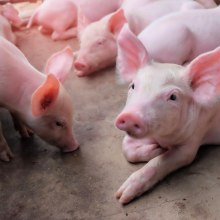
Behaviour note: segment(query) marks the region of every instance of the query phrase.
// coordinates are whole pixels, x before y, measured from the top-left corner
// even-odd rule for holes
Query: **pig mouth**
[[[126,134],[131,137],[137,139],[139,139],[145,137],[145,134],[137,134],[134,132],[130,131],[126,131]]]

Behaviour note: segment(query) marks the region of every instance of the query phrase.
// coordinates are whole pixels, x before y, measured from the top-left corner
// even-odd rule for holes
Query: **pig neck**
[[[15,84],[9,83],[6,85],[7,91],[11,91],[6,95],[7,101],[7,106],[10,111],[18,113],[20,115],[26,115],[26,116],[31,113],[31,99],[32,95],[39,86],[43,83],[46,78],[45,76],[33,67],[29,64],[29,63],[20,68],[19,72],[19,76],[16,80]]]
[[[159,134],[155,136],[155,139],[158,143],[160,146],[170,149],[168,148],[176,147],[184,145],[201,145],[204,143],[204,139],[207,133],[213,125],[213,123],[215,116],[216,112],[216,108],[210,108],[206,109],[201,107],[196,103],[192,102],[190,107],[190,111],[185,111],[185,112],[180,121],[177,122],[177,126],[175,127],[173,132],[164,136]]]

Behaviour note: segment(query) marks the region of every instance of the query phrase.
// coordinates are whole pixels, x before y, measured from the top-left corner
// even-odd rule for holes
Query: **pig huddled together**
[[[40,32],[50,34],[53,40],[62,40],[77,36],[80,42],[80,50],[74,53],[69,46],[51,56],[46,66],[46,75],[39,72],[30,64],[19,49],[1,36],[0,41],[2,65],[0,87],[0,104],[11,112],[14,121],[22,134],[27,136],[33,131],[45,140],[59,147],[64,151],[71,151],[77,148],[78,144],[72,133],[72,101],[61,83],[65,78],[73,64],[75,73],[79,76],[86,76],[115,64],[121,80],[130,83],[127,102],[123,110],[116,119],[115,124],[117,128],[126,132],[122,146],[124,155],[129,162],[148,162],[145,166],[131,175],[122,185],[116,193],[116,197],[124,204],[148,190],[168,174],[177,169],[191,163],[194,159],[200,146],[204,144],[220,144],[219,132],[220,104],[219,100],[220,92],[220,30],[215,27],[220,27],[220,8],[213,0],[136,0],[117,0],[109,2],[98,0],[89,1],[84,0],[78,1],[71,0],[59,1],[46,0],[33,14],[28,24],[29,29],[33,24],[39,25]],[[1,131],[0,157],[4,160],[9,160],[12,154],[4,139]],[[17,90],[23,95],[17,99],[8,99]],[[16,86],[9,83],[13,77],[17,78]],[[100,7],[100,11],[90,10]],[[17,76],[13,75],[16,68]],[[58,7],[51,7],[52,3]],[[27,105],[26,109],[20,108]]]

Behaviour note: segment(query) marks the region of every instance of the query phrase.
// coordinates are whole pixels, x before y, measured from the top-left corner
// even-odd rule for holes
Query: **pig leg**
[[[52,30],[48,28],[41,26],[39,26],[38,30],[43,34],[48,35],[52,33]]]
[[[132,163],[139,162],[147,162],[161,154],[165,152],[166,150],[162,148],[157,144],[151,140],[144,138],[146,139],[140,139],[142,140],[132,138],[126,135],[123,141],[122,147],[123,153],[125,157],[127,160],[128,161]]]
[[[165,177],[165,176],[181,167],[185,166],[189,164],[193,161],[195,157],[199,147],[198,145],[194,146],[185,145],[185,146],[176,147],[164,153],[149,161],[144,167],[137,171],[132,174],[123,184],[116,193],[116,197],[118,198],[120,203],[124,204],[129,202],[136,197],[140,195],[148,190],[154,185]]]
[[[55,31],[53,32],[51,37],[54,41],[59,40],[66,40],[77,36],[77,27],[72,27],[74,28],[71,28],[65,31],[61,32]]]
[[[17,130],[21,136],[21,137],[25,138],[29,138],[29,137],[33,136],[33,131],[29,128],[24,125],[19,118],[15,113],[11,113],[12,119],[14,124],[15,130]]]
[[[13,154],[10,149],[3,135],[3,133],[1,123],[0,124],[0,159],[6,162],[9,162],[11,158],[15,157],[13,155]]]

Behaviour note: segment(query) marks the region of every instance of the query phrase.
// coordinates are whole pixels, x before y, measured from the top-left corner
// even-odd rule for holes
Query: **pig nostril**
[[[81,70],[85,69],[86,65],[80,62],[77,62],[77,60],[74,64],[75,68],[79,70]]]
[[[136,129],[140,129],[140,126],[138,124],[134,124],[134,126]]]
[[[125,124],[125,121],[123,120],[122,119],[120,123],[122,124]]]

